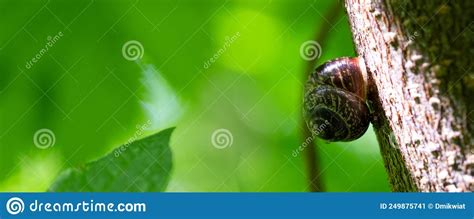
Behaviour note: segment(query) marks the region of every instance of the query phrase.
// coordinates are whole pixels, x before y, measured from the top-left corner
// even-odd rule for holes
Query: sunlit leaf
[[[169,141],[173,128],[170,128],[149,137],[120,146],[104,157],[79,167],[69,168],[61,173],[49,189],[52,192],[145,192],[164,191],[167,185],[172,165],[172,158],[169,146]]]

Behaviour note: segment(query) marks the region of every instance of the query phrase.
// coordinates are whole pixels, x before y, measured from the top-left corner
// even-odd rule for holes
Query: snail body
[[[317,68],[310,76],[305,86],[304,101],[304,112],[308,127],[313,134],[328,141],[351,141],[357,139],[365,133],[370,123],[370,112],[366,102],[367,98],[368,82],[365,64],[363,58],[351,58],[345,57],[326,62]]]

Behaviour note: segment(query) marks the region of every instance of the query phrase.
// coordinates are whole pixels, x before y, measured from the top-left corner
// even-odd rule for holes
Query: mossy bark
[[[474,56],[474,1],[469,0],[453,1],[423,1],[391,0],[383,1],[345,0],[357,53],[365,59],[372,83],[369,95],[371,107],[374,111],[373,122],[393,191],[442,191],[457,192],[474,190],[474,71],[472,60]]]

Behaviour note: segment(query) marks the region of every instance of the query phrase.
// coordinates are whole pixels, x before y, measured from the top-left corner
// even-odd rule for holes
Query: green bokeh
[[[300,108],[303,76],[307,63],[300,57],[300,47],[305,41],[312,40],[316,32],[325,24],[331,27],[326,40],[322,43],[321,61],[341,56],[354,56],[354,51],[347,19],[343,13],[331,24],[326,18],[329,8],[337,1],[283,0],[274,1],[162,0],[119,1],[5,0],[0,2],[0,130],[0,191],[44,191],[60,170],[73,165],[79,165],[103,155],[132,137],[140,125],[153,121],[146,133],[150,134],[170,126],[177,126],[171,142],[174,158],[174,168],[168,191],[308,191],[304,156],[293,157],[291,152],[301,145]],[[390,191],[373,131],[368,132],[361,140],[349,143],[326,144],[319,141],[318,148],[324,183],[328,191]],[[38,149],[33,142],[34,133],[41,128],[51,129],[55,135],[55,145],[45,150]],[[141,61],[127,61],[122,54],[122,45],[131,40],[138,40],[144,48]],[[211,136],[217,129],[227,129],[232,133],[233,145],[223,149],[216,149],[211,142]],[[63,35],[31,66],[26,65],[59,31]],[[206,69],[205,63],[224,47],[225,51]],[[239,33],[235,41],[226,46],[227,39]]]

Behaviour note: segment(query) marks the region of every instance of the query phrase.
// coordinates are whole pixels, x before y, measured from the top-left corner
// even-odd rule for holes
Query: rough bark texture
[[[377,135],[381,151],[393,190],[398,191],[474,191],[474,76],[471,62],[474,56],[474,21],[474,0],[448,1],[426,1],[390,0],[383,1],[345,0],[357,53],[365,60],[372,82],[369,95],[370,105],[374,112],[373,125]]]

